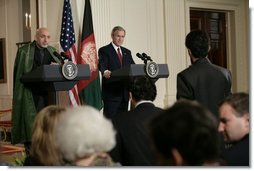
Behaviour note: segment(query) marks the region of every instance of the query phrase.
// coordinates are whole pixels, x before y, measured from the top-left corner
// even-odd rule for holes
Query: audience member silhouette
[[[73,108],[68,108],[63,115],[62,119],[58,125],[56,131],[56,138],[57,144],[63,156],[63,158],[69,165],[80,166],[112,166],[116,164],[110,159],[110,156],[106,152],[112,149],[115,145],[115,132],[112,125],[111,121],[106,119],[99,111],[92,107],[87,105],[85,106],[80,106]]]
[[[26,157],[24,165],[27,166],[57,166],[63,165],[63,161],[60,153],[56,144],[55,137],[55,128],[59,121],[62,116],[62,114],[65,110],[65,108],[59,106],[51,105],[44,108],[36,115],[33,126],[31,147],[30,156]]]
[[[151,121],[150,126],[151,136],[153,143],[158,155],[158,159],[159,165],[189,166],[214,165],[219,165],[219,134],[217,130],[217,123],[216,119],[212,113],[207,109],[202,106],[196,101],[184,100],[179,100],[171,107],[167,109]]]
[[[196,30],[192,31],[186,36],[185,43],[191,62],[191,66],[177,74],[177,99],[183,98],[191,100],[195,100],[209,109],[216,117],[218,120],[218,105],[220,101],[226,97],[231,94],[231,72],[225,68],[212,64],[208,58],[208,54],[210,49],[210,40],[208,35],[205,31]]]
[[[222,153],[222,158],[226,161],[226,165],[233,166],[249,166],[249,137],[250,125],[249,118],[250,120],[249,107],[249,94],[243,92],[239,92],[232,95],[224,99],[220,104],[219,111],[220,117],[219,132],[223,134],[224,140],[226,143],[225,148]]]
[[[110,154],[114,161],[120,162],[123,166],[147,166],[156,165],[155,155],[152,150],[149,141],[149,136],[147,127],[149,120],[157,115],[163,109],[156,107],[153,103],[157,95],[157,91],[155,83],[148,77],[134,77],[130,83],[130,94],[132,106],[134,106],[134,109],[123,113],[119,113],[111,119],[117,131],[117,144],[115,148],[110,152]]]

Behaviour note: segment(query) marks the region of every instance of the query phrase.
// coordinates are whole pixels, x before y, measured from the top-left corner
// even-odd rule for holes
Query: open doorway
[[[198,29],[206,31],[209,35],[211,40],[211,49],[208,55],[208,57],[212,63],[227,68],[227,55],[226,46],[227,48],[226,41],[226,23],[225,16],[226,16],[225,12],[208,11],[192,8],[190,10],[190,30],[194,30]]]

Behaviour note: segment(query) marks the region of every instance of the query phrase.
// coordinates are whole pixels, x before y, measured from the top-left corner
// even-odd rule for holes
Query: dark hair
[[[142,77],[133,77],[130,81],[129,91],[131,92],[133,97],[136,101],[145,100],[149,100],[154,101],[156,97],[157,93],[156,85],[155,85],[154,81],[149,78],[150,77],[144,76]]]
[[[125,29],[123,27],[119,26],[115,26],[112,30],[111,32],[111,36],[114,36],[115,32],[118,31],[124,31],[126,33]]]
[[[220,102],[219,106],[221,106],[226,103],[230,105],[237,113],[233,113],[238,115],[239,118],[239,116],[242,117],[245,113],[249,113],[249,95],[248,93],[240,92],[239,93],[235,93],[231,95],[230,95]]]
[[[209,51],[210,41],[208,34],[206,32],[199,30],[194,30],[196,31],[191,31],[186,37],[185,42],[185,46],[191,51],[192,55],[196,58],[203,58],[207,56]]]
[[[212,113],[198,103],[198,102],[186,100],[179,100],[171,107],[162,112],[160,115],[152,120],[149,126],[152,139],[154,143],[155,147],[161,156],[168,161],[172,158],[171,153],[171,149],[177,149],[183,158],[186,165],[201,165],[207,161],[217,161],[219,154],[219,134],[217,130],[217,123],[215,118]]]

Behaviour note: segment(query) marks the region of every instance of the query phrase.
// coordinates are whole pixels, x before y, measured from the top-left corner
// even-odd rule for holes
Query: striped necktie
[[[123,59],[121,52],[120,53],[120,48],[118,46],[117,51],[118,57],[121,64],[122,66],[122,57]]]

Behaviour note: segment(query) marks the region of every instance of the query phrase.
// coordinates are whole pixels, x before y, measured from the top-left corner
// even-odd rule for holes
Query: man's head
[[[36,31],[35,40],[37,44],[40,48],[47,48],[47,47],[49,43],[50,35],[48,29],[44,27],[40,28]]]
[[[123,44],[126,31],[125,33],[125,29],[120,26],[117,26],[113,28],[111,33],[111,37],[113,42],[116,46],[121,46]]]
[[[249,120],[249,94],[241,92],[240,93],[236,93],[224,99],[220,104],[219,108],[220,122],[218,130],[222,133],[226,142],[233,142],[241,140],[245,135],[249,134],[250,125]]]
[[[150,78],[146,76],[141,76],[143,77],[133,77],[131,80],[129,86],[130,84],[129,90],[131,94],[132,100],[133,101],[138,102],[141,100],[147,100],[154,101],[156,97],[157,93],[156,85],[155,85],[154,81],[150,79]]]
[[[185,41],[185,45],[188,49],[189,55],[194,57],[195,58],[203,58],[207,56],[209,51],[210,45],[210,40],[208,34],[206,32],[199,30],[195,30],[197,31],[191,31],[186,37]]]
[[[212,113],[198,103],[198,102],[186,100],[179,100],[171,107],[162,112],[159,116],[155,118],[151,121],[150,126],[151,136],[154,143],[155,148],[158,153],[158,158],[161,165],[202,165],[206,163],[213,162],[216,160],[219,154],[219,134],[217,130],[217,123],[215,118]]]

